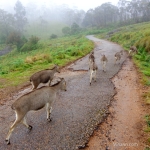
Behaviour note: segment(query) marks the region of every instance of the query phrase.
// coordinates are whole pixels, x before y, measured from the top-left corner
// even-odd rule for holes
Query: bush
[[[80,29],[79,25],[75,23],[74,22],[71,26],[71,34],[75,34],[79,33]]]
[[[17,50],[21,50],[20,49],[24,44],[25,42],[26,44],[27,40],[24,36],[20,36],[22,35],[17,32],[13,32],[11,33],[10,33],[6,40],[6,43],[9,44],[13,44],[17,46]]]
[[[60,53],[55,57],[58,59],[65,59],[65,54],[64,53]]]
[[[38,44],[39,38],[35,36],[31,36],[29,39],[29,41],[24,44],[21,48],[20,51],[29,51],[34,50],[38,48]]]
[[[32,35],[29,39],[29,43],[32,45],[36,45],[40,39],[37,37]]]
[[[69,35],[70,33],[70,28],[69,27],[66,27],[62,28],[62,33],[65,35]]]
[[[6,43],[6,41],[7,37],[4,35],[0,35],[0,44],[2,44]]]
[[[54,39],[57,38],[57,35],[53,34],[51,34],[50,39]]]
[[[73,51],[69,54],[72,56],[82,56],[83,54],[81,50],[76,50],[74,51]]]

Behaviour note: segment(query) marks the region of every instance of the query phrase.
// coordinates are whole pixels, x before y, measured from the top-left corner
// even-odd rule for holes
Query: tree
[[[26,13],[25,8],[19,0],[18,0],[15,5],[14,9],[16,13],[15,12],[14,18],[15,16],[16,25],[16,29],[21,33],[23,33],[25,26],[27,23]]]
[[[80,10],[75,10],[74,12],[73,21],[79,25],[81,25],[82,22],[85,15],[85,11],[82,10],[78,11]]]
[[[125,0],[119,0],[118,3],[119,15],[119,19],[120,23],[125,22],[129,19],[128,15],[129,16],[128,8],[129,2]]]
[[[140,21],[150,21],[150,14],[149,16],[150,12],[150,0],[142,0],[140,4],[140,11],[142,16],[142,20]]]
[[[75,34],[79,32],[80,30],[80,28],[78,24],[74,23],[71,25],[71,34]]]
[[[88,13],[86,13],[82,23],[83,26],[88,27],[93,27],[94,25],[94,20],[95,20],[93,16],[94,16],[94,11],[95,10],[91,9],[86,12]]]
[[[23,43],[27,42],[26,38],[22,36],[21,35],[19,32],[13,31],[15,32],[11,32],[7,38],[6,43],[9,44],[13,44],[17,46],[17,50],[21,50],[19,49],[25,44]]]
[[[8,13],[5,11],[1,9],[0,10],[0,43],[5,43],[6,42],[6,38],[9,36],[10,32],[12,32],[14,29],[14,18],[12,14]]]
[[[72,24],[74,20],[73,20],[75,12],[73,12],[75,11],[69,8],[65,10],[64,15],[64,20],[67,25],[71,26],[71,24]]]
[[[65,35],[69,35],[70,33],[70,28],[69,27],[66,27],[62,28],[62,33]]]

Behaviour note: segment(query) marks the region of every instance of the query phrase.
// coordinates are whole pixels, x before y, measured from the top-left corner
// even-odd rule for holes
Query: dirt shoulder
[[[145,114],[146,114],[141,95],[142,93],[142,87],[139,82],[139,77],[134,65],[130,59],[127,59],[123,65],[121,70],[119,72],[112,80],[115,86],[117,93],[115,96],[111,106],[109,109],[110,114],[109,115],[105,121],[99,126],[98,130],[95,131],[92,137],[91,137],[87,147],[86,150],[97,150],[101,149],[112,150],[142,150],[146,147],[145,143],[146,139],[146,135],[143,130],[143,128],[145,124],[143,119],[144,119]]]

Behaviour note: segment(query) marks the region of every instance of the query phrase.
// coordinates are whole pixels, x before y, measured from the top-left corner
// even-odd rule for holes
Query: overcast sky
[[[32,2],[36,4],[43,5],[44,5],[44,4],[48,6],[48,5],[55,4],[61,5],[62,4],[66,4],[70,7],[72,8],[73,7],[77,7],[78,9],[82,9],[86,11],[90,9],[90,8],[94,8],[101,5],[103,3],[110,2],[114,5],[117,5],[117,2],[120,0],[85,0],[87,1],[83,0],[20,0],[21,2],[24,6],[30,2]],[[13,8],[17,0],[0,0],[0,8],[3,9],[7,7],[9,8],[11,7]]]

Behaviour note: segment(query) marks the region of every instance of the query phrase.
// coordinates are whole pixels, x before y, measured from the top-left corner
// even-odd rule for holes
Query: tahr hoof
[[[53,120],[50,118],[47,119],[48,123],[49,122]]]
[[[10,145],[10,140],[6,140],[8,139],[4,140],[6,141],[7,145]]]
[[[33,128],[30,124],[28,128],[29,130],[33,130],[31,129]]]
[[[91,82],[90,85],[91,87]]]

